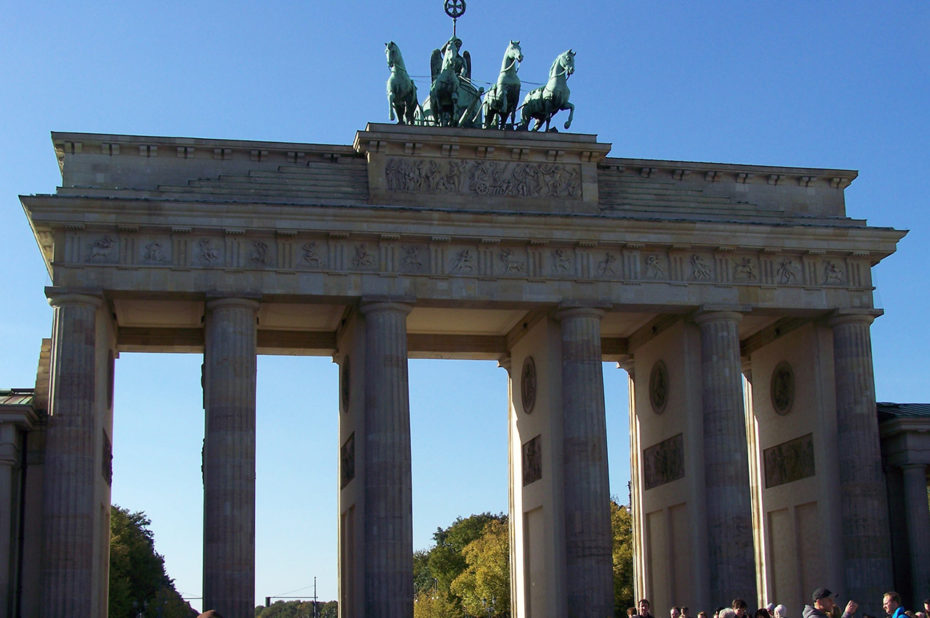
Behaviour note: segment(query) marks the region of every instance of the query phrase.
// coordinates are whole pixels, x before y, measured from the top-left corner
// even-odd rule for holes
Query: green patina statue
[[[537,88],[527,94],[523,102],[520,129],[527,129],[532,118],[536,121],[533,131],[538,130],[544,122],[548,131],[551,118],[559,111],[567,109],[571,112],[568,119],[564,125],[565,130],[569,128],[573,119],[574,105],[569,102],[570,91],[567,85],[567,79],[574,71],[574,61],[575,53],[570,49],[557,56],[550,69],[548,81],[545,86]]]
[[[456,36],[455,22],[465,11],[465,0],[444,0],[444,10],[453,20],[453,35],[441,48],[433,50],[430,61],[430,84],[429,95],[422,104],[418,104],[416,86],[407,72],[400,50],[393,41],[386,44],[385,52],[391,75],[387,82],[387,92],[391,121],[397,118],[398,124],[409,124],[467,128],[476,127],[504,129],[512,127],[527,131],[531,119],[536,121],[533,131],[539,130],[544,122],[549,132],[551,118],[559,111],[568,109],[570,113],[564,126],[567,130],[573,121],[574,105],[568,101],[570,93],[566,80],[574,71],[575,52],[570,49],[557,57],[551,66],[547,85],[532,90],[518,107],[521,88],[521,82],[517,74],[523,56],[519,41],[511,41],[504,53],[497,82],[490,89],[482,102],[483,88],[476,87],[472,82],[470,53],[461,51],[463,41]],[[516,113],[522,110],[520,123],[516,125]]]
[[[399,124],[413,124],[416,110],[418,106],[416,86],[407,72],[399,47],[392,41],[385,44],[385,52],[388,66],[392,72],[387,82],[387,94],[390,112],[390,120],[395,120],[395,114]]]
[[[480,126],[480,99],[483,89],[476,88],[471,81],[471,57],[467,51],[460,53],[462,40],[453,35],[440,49],[433,50],[431,57],[431,80],[430,95],[422,105],[422,120],[426,123],[440,126],[467,127]]]
[[[510,126],[516,125],[515,117],[518,105],[521,87],[521,82],[517,74],[519,68],[518,63],[524,61],[519,41],[511,41],[502,58],[501,69],[496,84],[489,89],[483,102],[484,128],[496,127],[502,130],[507,127],[507,118],[510,117]]]

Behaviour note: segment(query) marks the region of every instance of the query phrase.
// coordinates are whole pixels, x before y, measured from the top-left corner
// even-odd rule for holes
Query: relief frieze
[[[143,247],[142,260],[143,263],[153,265],[162,265],[167,264],[171,261],[167,251],[167,244],[159,240],[152,240],[151,242],[145,243]]]
[[[868,272],[868,257],[858,260],[832,254],[802,256],[769,252],[754,253],[743,252],[729,256],[655,245],[630,249],[624,245],[561,242],[550,244],[489,239],[461,239],[452,243],[448,237],[419,240],[399,236],[371,238],[345,234],[276,236],[220,233],[191,235],[189,230],[160,234],[126,236],[119,231],[93,232],[80,230],[66,235],[65,263],[99,266],[115,265],[145,267],[263,269],[273,268],[323,272],[401,273],[411,275],[524,278],[614,282],[633,281],[654,284],[709,284],[743,286],[815,287],[836,288],[863,286],[861,272]]]
[[[214,240],[207,238],[201,238],[197,244],[197,258],[200,264],[206,266],[214,266],[218,264],[220,260],[220,256],[219,249],[214,244]]]
[[[92,263],[94,262],[111,263],[116,261],[117,254],[116,241],[110,235],[104,235],[92,241],[90,245],[87,261]]]
[[[389,191],[416,193],[453,193],[469,195],[538,199],[543,198],[581,199],[581,176],[579,166],[556,163],[537,163],[482,160],[427,160],[396,157],[388,159],[385,169],[386,185]]]
[[[645,257],[645,265],[644,276],[649,279],[659,280],[667,278],[667,272],[664,259],[660,254],[650,254]]]
[[[317,242],[309,242],[305,242],[301,247],[301,263],[312,268],[321,268],[325,266],[323,258],[322,249],[319,248]]]

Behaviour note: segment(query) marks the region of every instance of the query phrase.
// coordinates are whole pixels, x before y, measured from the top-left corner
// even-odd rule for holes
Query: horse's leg
[[[393,91],[388,92],[389,110],[389,117],[392,122],[395,120],[395,104]]]
[[[570,102],[566,102],[565,106],[560,109],[569,109],[570,113],[568,120],[564,123],[564,128],[567,129],[569,128],[572,122],[574,109],[574,105]]]

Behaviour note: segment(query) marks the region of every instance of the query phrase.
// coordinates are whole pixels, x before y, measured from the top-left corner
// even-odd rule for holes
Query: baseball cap
[[[830,590],[822,587],[815,589],[812,595],[812,602],[816,602],[818,600],[832,596],[834,595]]]

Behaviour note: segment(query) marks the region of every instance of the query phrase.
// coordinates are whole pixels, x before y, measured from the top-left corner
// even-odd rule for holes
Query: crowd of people
[[[803,607],[802,618],[877,618],[868,614],[857,616],[858,604],[850,599],[842,610],[836,603],[834,594],[826,588],[818,588],[811,594],[811,603]],[[733,600],[729,607],[717,607],[713,613],[713,618],[789,618],[788,611],[784,605],[771,603],[750,613],[746,600],[738,598]],[[910,611],[904,609],[898,592],[890,591],[883,594],[882,607],[889,618],[930,618],[930,598],[924,600],[922,610]],[[630,607],[627,611],[628,618],[654,618],[650,612],[651,606],[647,599],[641,599],[637,607]],[[669,618],[692,618],[687,606],[673,606],[669,612]],[[695,618],[708,618],[707,611],[698,611]]]

